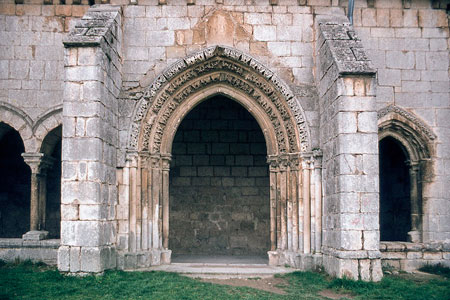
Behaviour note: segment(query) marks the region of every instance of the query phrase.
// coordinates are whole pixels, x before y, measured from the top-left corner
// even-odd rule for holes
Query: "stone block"
[[[229,176],[230,174],[230,168],[228,167],[214,167],[214,176]]]
[[[378,84],[384,86],[400,86],[401,84],[401,72],[400,70],[388,69],[380,69],[378,72]]]
[[[373,27],[377,26],[376,11],[376,9],[370,8],[363,8],[362,11],[362,25],[365,27]]]
[[[415,57],[413,52],[401,51],[387,51],[386,54],[386,65],[388,68],[399,69],[413,69],[415,66]]]
[[[61,219],[65,221],[71,221],[78,220],[79,216],[78,204],[72,205],[61,204]]]
[[[447,70],[449,66],[449,56],[448,52],[428,52],[430,53],[426,53],[426,61],[427,69],[430,70]]]
[[[371,280],[375,282],[378,282],[382,280],[383,275],[381,263],[381,259],[372,259],[371,262]]]
[[[96,182],[80,182],[76,181],[72,182],[63,181],[62,186],[62,204],[81,204],[79,203],[87,204],[96,204],[102,202],[100,191],[100,183]]]
[[[357,230],[344,230],[339,233],[340,239],[339,247],[343,250],[361,250],[362,248],[362,232]]]
[[[70,272],[79,272],[81,269],[81,254],[80,247],[77,247],[74,246],[70,247]]]
[[[271,53],[275,56],[287,56],[291,55],[291,47],[289,42],[268,42],[267,45],[267,47],[270,53]]]
[[[146,45],[149,46],[171,46],[175,44],[175,36],[173,31],[151,31],[146,34]]]
[[[256,25],[258,26],[254,26],[254,30],[253,35],[256,41],[276,41],[276,26],[266,25]]]
[[[14,79],[24,79],[28,77],[29,69],[29,61],[25,60],[11,60],[9,64],[9,78]]]
[[[350,112],[341,112],[337,114],[337,123],[338,129],[340,133],[356,133],[358,124],[357,121],[356,113]]]
[[[366,250],[377,250],[379,249],[379,245],[380,237],[379,231],[372,231],[366,230],[364,231],[363,232],[363,240],[364,238],[363,245],[363,249]]]
[[[244,13],[244,23],[247,24],[255,25],[272,24],[272,15],[268,13]]]
[[[403,11],[403,26],[406,27],[418,27],[418,10],[416,9],[409,9]]]
[[[106,208],[102,205],[89,205],[81,204],[83,205],[79,205],[79,219],[82,220],[106,220],[107,216],[107,212]]]
[[[58,249],[58,254],[57,262],[58,270],[62,272],[66,272],[70,271],[70,247],[66,246],[60,246]]]
[[[423,255],[423,259],[426,260],[441,260],[442,258],[442,252],[424,252]]]
[[[105,268],[103,264],[102,263],[103,260],[102,255],[105,255],[104,251],[101,251],[101,248],[97,247],[82,247],[81,250],[81,271],[86,272],[92,273],[96,273],[103,272]]]
[[[369,133],[377,132],[378,127],[377,124],[377,113],[375,112],[359,112],[357,118],[357,130],[358,132]]]

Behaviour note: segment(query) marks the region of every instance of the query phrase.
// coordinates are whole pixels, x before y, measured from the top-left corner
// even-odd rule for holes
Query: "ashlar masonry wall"
[[[450,199],[447,192],[450,181],[450,136],[449,51],[450,47],[448,15],[445,10],[445,1],[412,0],[408,8],[399,0],[392,1],[378,0],[370,8],[365,1],[356,1],[354,21],[355,27],[378,74],[377,78],[378,84],[376,101],[378,110],[390,105],[401,107],[411,113],[426,124],[437,136],[432,145],[434,149],[426,171],[422,173],[423,189],[421,208],[423,215],[421,227],[423,242],[450,240]]]

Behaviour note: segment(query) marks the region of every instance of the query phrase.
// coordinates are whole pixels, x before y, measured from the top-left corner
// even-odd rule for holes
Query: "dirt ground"
[[[280,287],[289,285],[286,279],[280,278],[270,277],[272,278],[252,278],[248,279],[244,278],[220,279],[201,279],[202,281],[207,282],[218,284],[243,287],[248,287],[266,291],[278,294],[286,294],[286,292],[282,289]]]
[[[287,280],[280,278],[270,277],[272,278],[253,278],[247,279],[243,278],[223,279],[201,279],[202,281],[207,282],[226,285],[244,287],[248,287],[266,291],[282,295],[287,293],[282,289],[283,286],[287,286],[288,284]],[[439,278],[440,276],[422,272],[417,271],[413,273],[395,272],[397,273],[393,275],[399,276],[403,278],[419,282],[427,281],[434,278]],[[319,295],[328,299],[335,300],[344,298],[345,299],[351,299],[355,298],[350,294],[338,293],[335,291],[326,289],[319,292]]]
[[[238,279],[201,279],[202,281],[207,282],[226,285],[244,287],[248,287],[283,295],[287,293],[281,287],[289,285],[286,279],[273,277],[271,278],[256,278],[244,279],[246,278]],[[319,295],[332,300],[345,298],[350,299],[354,298],[351,295],[338,293],[332,290],[324,290],[320,292],[319,291]]]

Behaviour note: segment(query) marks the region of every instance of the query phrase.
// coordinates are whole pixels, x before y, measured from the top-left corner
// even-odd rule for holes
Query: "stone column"
[[[44,239],[48,236],[48,232],[43,229],[45,229],[46,201],[46,173],[49,167],[51,167],[53,163],[53,159],[44,155],[43,153],[22,153],[25,162],[30,166],[31,172],[31,182],[30,205],[30,231],[23,235],[23,240],[40,240]]]
[[[275,251],[277,247],[277,180],[276,180],[278,169],[278,160],[276,156],[269,156],[268,159],[270,175],[270,239],[271,245],[270,250]]]
[[[303,208],[303,253],[307,254],[311,252],[311,206],[310,197],[311,193],[310,186],[310,171],[311,158],[310,154],[303,154],[302,157],[302,170],[303,174],[302,179]]]
[[[419,178],[420,166],[418,162],[414,162],[410,161],[409,164],[410,186],[410,194],[411,216],[411,229],[408,233],[408,237],[411,242],[417,243],[421,242],[421,235],[419,225],[420,227],[420,208],[419,204],[420,200],[419,193]]]
[[[315,173],[314,171],[315,176],[313,179],[315,182],[315,202],[314,206],[315,214],[315,244],[314,246],[315,252],[321,252],[322,234],[322,152],[319,148],[318,150],[313,150],[314,163]]]

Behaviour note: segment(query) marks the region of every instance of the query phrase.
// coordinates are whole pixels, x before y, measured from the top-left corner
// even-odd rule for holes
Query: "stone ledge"
[[[54,239],[34,241],[24,241],[23,239],[19,238],[0,238],[0,249],[13,248],[44,248],[57,249],[60,245],[60,239]]]

